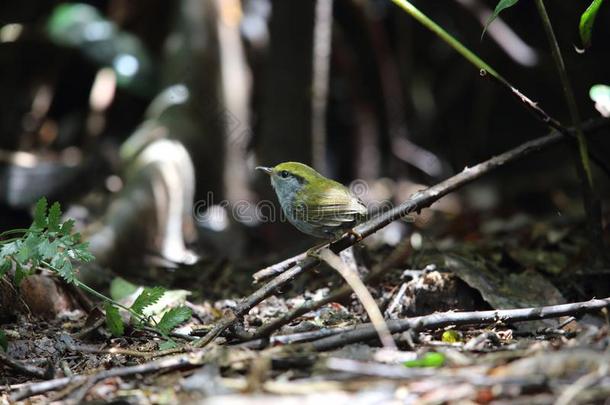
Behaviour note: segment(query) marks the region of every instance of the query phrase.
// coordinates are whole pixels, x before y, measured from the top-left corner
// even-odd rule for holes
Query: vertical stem
[[[587,215],[588,224],[591,238],[594,246],[600,259],[604,258],[605,253],[602,235],[601,214],[601,204],[594,192],[593,187],[593,179],[589,159],[587,142],[581,127],[581,123],[577,105],[561,52],[553,30],[552,25],[544,4],[543,0],[536,0],[536,4],[551,48],[552,54],[560,79],[572,122],[573,125],[576,129],[578,153],[575,157],[576,168],[581,182],[585,210]]]
[[[312,105],[312,164],[322,174],[328,175],[326,164],[326,117],[328,93],[332,36],[333,12],[333,0],[316,0],[313,42]]]
[[[536,2],[551,49],[553,58],[558,71],[563,91],[568,107],[571,118],[572,124],[576,129],[579,149],[582,165],[587,176],[587,180],[590,186],[594,186],[588,157],[587,144],[584,134],[581,128],[581,121],[573,91],[567,73],[562,55],[543,1],[544,0],[536,0]]]

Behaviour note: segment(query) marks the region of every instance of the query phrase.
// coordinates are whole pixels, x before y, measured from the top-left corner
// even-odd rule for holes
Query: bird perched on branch
[[[347,231],[361,240],[362,237],[354,233],[351,228],[367,215],[367,209],[363,202],[351,193],[347,187],[333,180],[326,178],[312,168],[304,164],[296,162],[285,162],[272,167],[260,167],[255,168],[268,174],[283,211],[290,223],[304,233],[319,238],[332,239]]]

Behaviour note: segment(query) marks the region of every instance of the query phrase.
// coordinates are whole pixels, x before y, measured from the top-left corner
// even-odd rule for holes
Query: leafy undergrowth
[[[170,335],[180,346],[163,352],[165,339],[159,331],[126,324],[123,335],[115,338],[104,325],[102,312],[67,311],[54,321],[43,322],[25,313],[3,327],[7,338],[7,355],[59,377],[90,375],[28,398],[33,404],[57,400],[86,401],[123,399],[133,403],[173,403],[206,399],[207,403],[248,403],[252,400],[277,403],[327,402],[402,403],[439,403],[467,401],[479,403],[594,403],[610,396],[608,323],[602,314],[509,324],[498,321],[494,325],[445,328],[393,335],[400,351],[381,349],[376,341],[365,341],[319,352],[310,344],[326,335],[325,331],[346,329],[368,320],[361,305],[353,296],[327,304],[282,326],[268,339],[244,339],[244,333],[254,331],[302,303],[323,298],[341,285],[340,279],[322,267],[249,311],[240,329],[229,329],[204,349],[188,348],[193,339],[203,336],[239,302],[240,296],[219,300],[186,302],[194,317]],[[482,221],[477,232],[462,233],[455,223],[439,227],[435,234],[421,235],[423,243],[400,243],[394,247],[384,244],[357,249],[358,269],[363,275],[398,251],[400,259],[379,279],[368,284],[387,320],[451,310],[464,311],[548,305],[587,299],[607,287],[607,273],[591,270],[586,264],[588,246],[582,224],[560,219],[542,222],[520,214],[503,220]],[[26,399],[23,389],[35,380],[4,366],[0,371],[5,392],[0,397],[4,401]],[[128,305],[138,308],[137,296],[156,295],[158,290],[127,287],[131,301]],[[143,372],[98,378],[103,372],[153,364]],[[211,281],[206,288],[215,289]]]

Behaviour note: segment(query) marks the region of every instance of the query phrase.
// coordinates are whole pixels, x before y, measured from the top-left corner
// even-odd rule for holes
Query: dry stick
[[[392,349],[396,349],[396,346],[382,314],[374,299],[356,272],[349,269],[339,256],[326,248],[319,253],[320,258],[339,273],[354,292],[362,304],[378,335],[380,340],[385,348]]]
[[[387,321],[388,327],[392,333],[399,333],[409,330],[418,331],[426,329],[434,329],[452,325],[490,324],[498,322],[507,323],[537,320],[573,315],[596,311],[610,306],[610,298],[604,298],[575,303],[518,309],[463,312],[446,312],[404,319]],[[318,351],[328,350],[349,344],[374,339],[377,335],[375,329],[371,324],[367,323],[351,329],[350,331],[328,337],[306,344]]]
[[[268,267],[262,269],[253,274],[254,283],[258,283],[265,280],[278,275],[295,265],[298,262],[306,258],[307,256],[307,252],[304,252],[297,255],[287,259]]]
[[[61,389],[69,384],[76,383],[83,383],[84,381],[96,383],[105,379],[113,377],[117,377],[161,371],[167,371],[202,365],[204,363],[206,352],[201,351],[199,352],[165,358],[134,366],[115,368],[102,371],[92,375],[79,375],[71,377],[65,377],[42,382],[29,384],[9,397],[11,401],[17,401],[53,390]]]
[[[529,141],[517,147],[470,168],[466,168],[461,172],[440,183],[412,195],[410,199],[395,208],[365,222],[354,228],[354,232],[366,238],[394,221],[402,218],[413,212],[418,212],[428,207],[444,196],[450,193],[506,164],[558,143],[564,139],[564,135],[557,131],[554,131],[549,135]],[[306,259],[278,276],[241,301],[232,311],[228,311],[224,318],[204,337],[192,344],[196,347],[204,347],[225,330],[234,324],[256,305],[271,295],[279,288],[301,273],[314,267],[319,264],[319,260],[308,256]],[[337,253],[359,242],[358,238],[353,233],[347,233],[329,245],[332,251]],[[599,119],[588,122],[583,125],[583,130],[590,132],[607,125],[610,121],[606,119]]]
[[[26,364],[17,360],[13,359],[6,354],[0,350],[0,364],[4,364],[13,369],[19,373],[26,376],[31,377],[42,379],[47,379],[53,376],[49,375],[48,371],[31,365]]]

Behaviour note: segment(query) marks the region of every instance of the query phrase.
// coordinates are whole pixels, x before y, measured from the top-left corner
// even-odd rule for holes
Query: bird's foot
[[[354,236],[356,239],[356,243],[362,241],[364,237],[358,232],[357,232],[353,229],[349,229],[347,232],[347,234]]]
[[[319,244],[307,250],[306,255],[313,258],[319,259],[319,254],[321,250],[329,246],[330,242],[325,242],[321,244]]]

